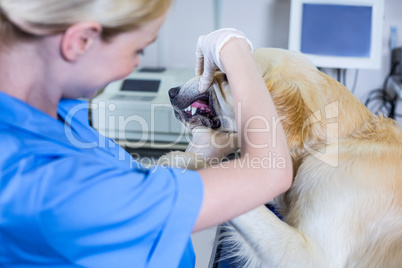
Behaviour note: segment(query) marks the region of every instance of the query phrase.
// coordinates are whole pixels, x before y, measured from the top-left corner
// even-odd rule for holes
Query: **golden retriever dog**
[[[295,176],[292,187],[285,193],[276,198],[275,202],[280,210],[282,221],[264,205],[231,221],[232,229],[224,238],[233,248],[223,247],[228,256],[237,258],[239,267],[374,267],[402,267],[402,131],[395,121],[373,114],[341,84],[320,71],[302,54],[281,49],[263,48],[255,51],[254,56],[278,111],[286,136],[293,163]],[[199,76],[182,86],[171,90],[169,96],[178,116],[189,129],[202,125],[217,131],[236,132],[230,89],[224,74],[217,72],[214,82],[206,93],[201,94],[197,91]]]

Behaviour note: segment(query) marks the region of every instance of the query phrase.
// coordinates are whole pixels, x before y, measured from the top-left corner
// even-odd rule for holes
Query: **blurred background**
[[[216,28],[227,27],[232,27],[243,31],[252,42],[255,48],[264,47],[288,48],[290,12],[291,0],[231,0],[209,1],[185,0],[175,0],[167,19],[161,31],[157,42],[145,50],[141,65],[148,67],[187,68],[195,68],[195,48],[198,36],[212,31]],[[391,64],[391,27],[397,30],[394,46],[402,46],[402,18],[401,14],[402,0],[385,0],[384,12],[381,65],[380,69],[370,70],[360,69],[355,83],[355,69],[349,69],[346,74],[346,86],[350,89],[354,88],[354,94],[364,103],[371,91],[383,87],[384,81],[389,73]],[[325,70],[335,78],[337,73],[332,70]],[[398,113],[402,114],[402,105],[398,105]],[[402,118],[397,118],[398,122],[402,123]]]
[[[194,75],[195,59],[195,49],[198,37],[219,28],[230,27],[243,31],[253,44],[254,48],[269,47],[288,49],[291,20],[292,0],[211,0],[207,1],[193,0],[175,0],[156,42],[146,49],[141,59],[141,65],[132,75],[124,80],[111,83],[99,96],[91,101],[93,126],[106,136],[114,139],[128,151],[139,158],[135,160],[153,160],[171,150],[184,150],[190,138],[189,134],[175,117],[171,109],[168,93],[169,88],[181,85]],[[381,112],[387,116],[391,115],[402,125],[402,74],[400,60],[402,63],[402,0],[322,0],[319,4],[327,1],[347,3],[381,4],[384,8],[379,22],[375,21],[376,25],[367,25],[363,27],[380,27],[380,37],[374,36],[378,46],[378,60],[376,69],[367,69],[363,64],[357,69],[335,66],[325,66],[321,70],[344,84],[354,95],[374,112]],[[212,267],[217,268],[218,264],[213,262],[216,250],[214,240],[216,227],[192,235],[197,258],[197,268]],[[349,28],[344,18],[340,16],[338,24],[344,23],[344,27]],[[322,40],[322,36],[318,35],[312,39],[313,44]],[[219,268],[227,267],[224,263],[220,263]],[[335,32],[344,38],[344,32]],[[354,43],[362,43],[361,38]],[[293,0],[299,3],[305,0]],[[336,20],[334,28],[338,27]],[[326,37],[331,40],[332,35]],[[349,23],[354,24],[356,20]],[[396,79],[394,84],[392,78]],[[399,98],[396,92],[400,93]]]

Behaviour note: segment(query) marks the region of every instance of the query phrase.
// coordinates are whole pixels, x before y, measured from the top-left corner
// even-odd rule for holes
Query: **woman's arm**
[[[232,92],[236,118],[238,125],[239,138],[241,139],[241,158],[199,171],[204,183],[204,199],[198,219],[195,226],[194,231],[201,230],[224,222],[266,203],[289,188],[292,181],[292,164],[283,130],[272,100],[251,53],[249,45],[244,39],[230,38],[220,51],[220,63],[224,66]],[[273,165],[274,161],[278,166]]]

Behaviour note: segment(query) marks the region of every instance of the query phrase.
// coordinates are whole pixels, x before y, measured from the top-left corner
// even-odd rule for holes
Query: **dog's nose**
[[[168,93],[170,98],[170,99],[174,99],[177,94],[179,93],[180,89],[180,87],[173,87],[175,88],[171,88]]]

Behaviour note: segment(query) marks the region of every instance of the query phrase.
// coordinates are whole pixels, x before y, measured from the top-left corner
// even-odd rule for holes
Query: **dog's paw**
[[[162,156],[158,159],[157,165],[163,166],[167,166],[194,170],[201,169],[207,167],[207,165],[205,161],[204,160],[193,153],[187,152],[177,151],[173,151],[169,153]]]

